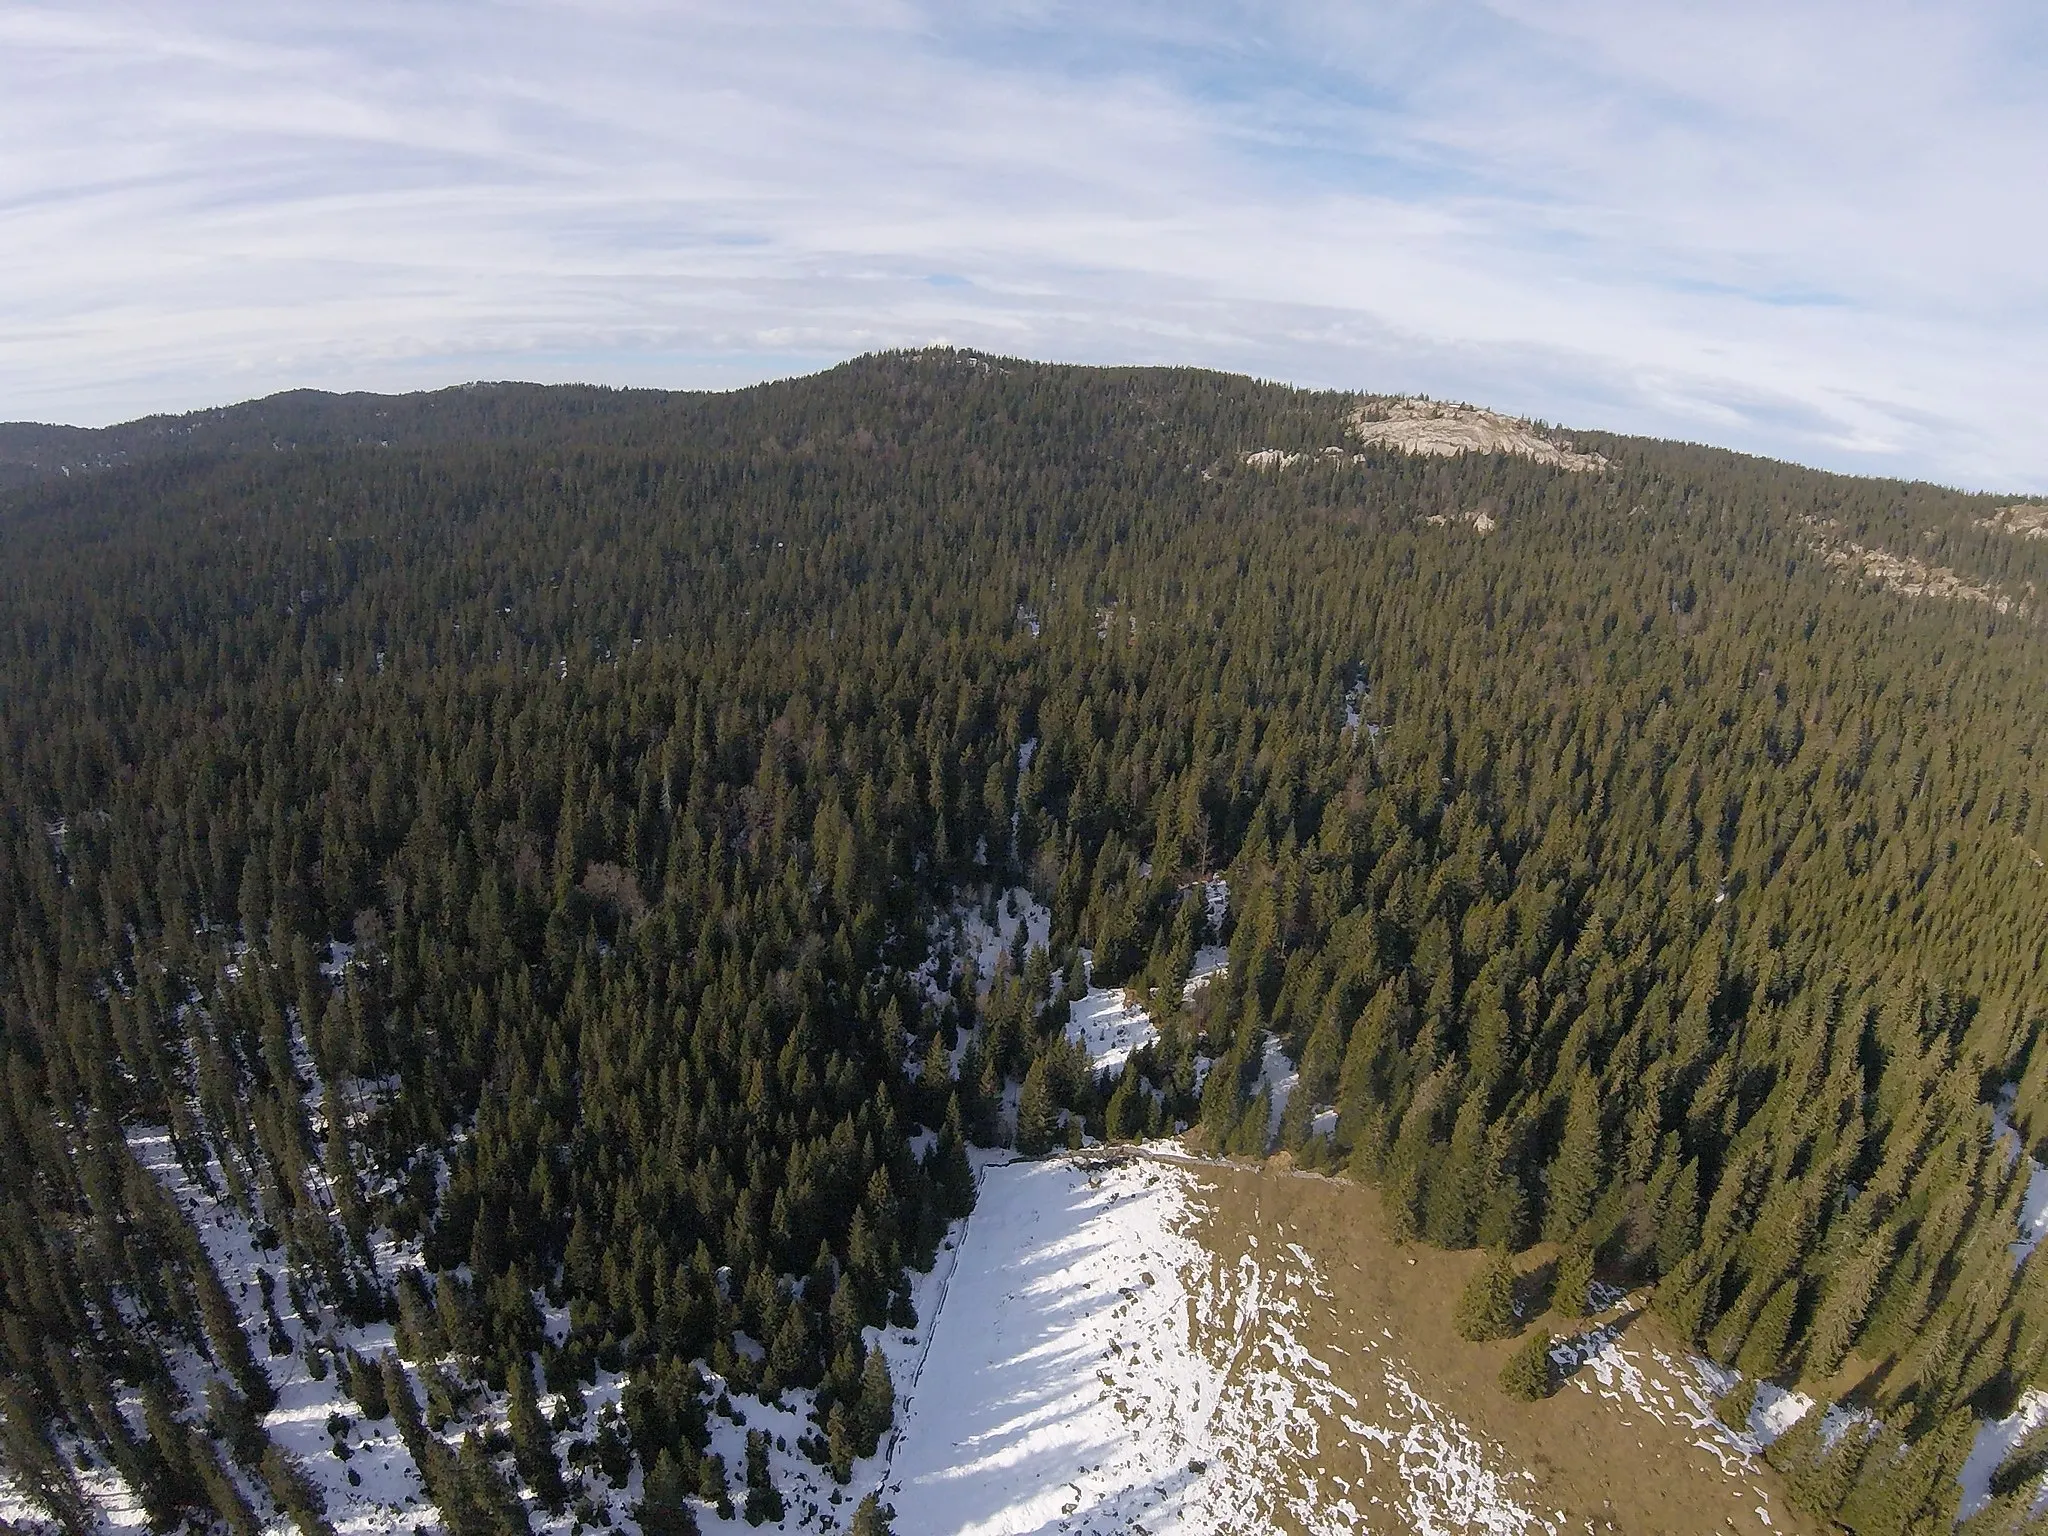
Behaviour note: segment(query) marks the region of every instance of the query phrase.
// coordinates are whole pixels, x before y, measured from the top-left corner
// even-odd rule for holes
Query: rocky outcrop
[[[2024,539],[2048,539],[2048,505],[2036,504],[2017,504],[2000,509],[1987,517],[1973,520],[1974,526]]]
[[[1542,436],[1529,422],[1468,405],[1444,404],[1423,399],[1407,398],[1390,401],[1370,401],[1358,407],[1352,417],[1352,430],[1363,442],[1417,454],[1448,457],[1466,453],[1509,453],[1572,472],[1595,472],[1605,468],[1608,461],[1599,454],[1576,452],[1570,444]]]

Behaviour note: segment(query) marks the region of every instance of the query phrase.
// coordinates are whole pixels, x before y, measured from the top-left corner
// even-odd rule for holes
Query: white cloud
[[[737,382],[934,336],[1050,358],[1197,362],[1340,387],[1424,388],[1574,422],[1697,437],[1820,462],[2003,486],[2045,486],[2048,192],[2041,38],[2008,12],[1899,6],[1623,5],[1602,0],[1388,5],[916,5],[362,4],[344,7],[168,2],[0,9],[0,416],[103,420],[297,386],[403,388],[489,375],[691,385]]]

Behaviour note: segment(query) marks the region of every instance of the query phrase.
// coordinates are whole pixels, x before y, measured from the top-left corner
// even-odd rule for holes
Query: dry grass
[[[1712,1435],[1602,1392],[1585,1366],[1547,1401],[1519,1404],[1499,1390],[1497,1374],[1516,1341],[1473,1344],[1458,1338],[1450,1323],[1457,1296],[1484,1256],[1389,1241],[1371,1189],[1294,1172],[1276,1165],[1203,1164],[1202,1238],[1212,1257],[1211,1344],[1248,1357],[1260,1349],[1304,1351],[1329,1369],[1328,1385],[1355,1403],[1348,1410],[1330,1400],[1294,1409],[1268,1443],[1245,1450],[1286,1485],[1299,1530],[1323,1525],[1309,1514],[1348,1498],[1369,1531],[1537,1529],[1663,1533],[1821,1531],[1791,1508],[1772,1472],[1759,1461],[1704,1447]],[[1509,1503],[1522,1506],[1530,1520],[1489,1523],[1448,1495],[1429,1511],[1417,1504],[1418,1487],[1442,1480],[1443,1445],[1463,1439]],[[1559,1333],[1620,1321],[1621,1343],[1657,1376],[1652,1347],[1679,1356],[1654,1319],[1624,1308],[1578,1324],[1551,1317],[1529,1320]],[[1307,1272],[1289,1247],[1296,1244],[1320,1277],[1320,1293],[1288,1271]],[[1540,1250],[1522,1258],[1525,1271],[1547,1260]]]

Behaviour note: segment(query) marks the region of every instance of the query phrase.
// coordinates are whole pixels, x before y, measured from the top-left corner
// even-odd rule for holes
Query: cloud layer
[[[1569,422],[1692,437],[1827,464],[2002,488],[2048,488],[2048,189],[2048,30],[2020,7],[1471,0],[1379,4],[1016,0],[972,6],[892,0],[311,5],[165,0],[0,7],[0,417],[104,421],[300,386],[398,389],[495,376],[688,386],[737,383],[934,338],[1046,358],[1199,363],[1340,388],[1422,389]]]

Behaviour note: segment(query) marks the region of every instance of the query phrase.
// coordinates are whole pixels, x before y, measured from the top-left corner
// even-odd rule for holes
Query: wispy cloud
[[[404,388],[493,375],[689,385],[741,382],[882,346],[943,339],[1046,357],[1204,363],[1321,385],[1431,390],[1570,421],[1701,438],[1830,464],[2008,487],[2048,486],[2048,190],[2048,30],[2020,5],[1627,5],[1598,0],[1401,3],[842,3],[288,5],[170,0],[156,4],[0,5],[0,416],[104,420],[296,386]]]

